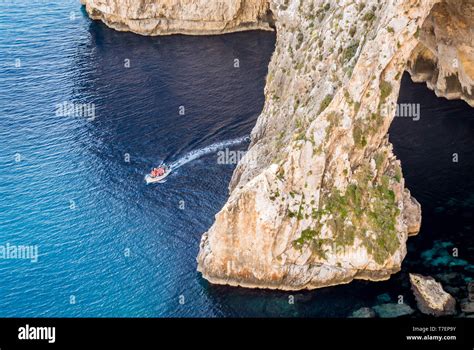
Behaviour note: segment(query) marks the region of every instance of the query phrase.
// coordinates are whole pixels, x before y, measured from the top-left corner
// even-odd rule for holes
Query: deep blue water
[[[40,257],[36,263],[25,260],[0,260],[0,316],[197,316],[206,317],[239,316],[348,316],[355,308],[377,304],[377,296],[387,292],[394,302],[400,293],[410,299],[406,276],[408,270],[431,274],[455,271],[453,286],[460,287],[472,276],[472,210],[474,205],[473,152],[474,121],[471,109],[463,102],[438,99],[421,84],[412,84],[405,76],[400,100],[422,103],[422,118],[417,122],[396,118],[390,133],[396,152],[402,159],[408,186],[424,208],[424,225],[419,236],[410,240],[409,251],[403,271],[387,282],[373,283],[359,281],[349,285],[295,294],[296,304],[288,304],[289,293],[209,285],[196,271],[196,257],[201,235],[209,228],[228,195],[227,188],[234,166],[218,164],[214,144],[248,136],[262,108],[264,81],[275,40],[273,33],[253,32],[211,37],[143,37],[129,33],[119,33],[87,18],[75,0],[30,3],[23,0],[14,3],[0,2],[0,244],[38,245]],[[211,152],[184,164],[172,173],[164,185],[145,186],[143,175],[161,161],[179,162],[191,152],[207,150]],[[96,119],[56,115],[56,105],[66,101],[95,104]],[[450,245],[460,246],[460,256],[468,265],[458,265],[443,254]],[[453,152],[459,152],[460,160],[456,165],[449,163]],[[247,143],[230,146],[233,150],[245,150]],[[185,115],[179,115],[180,106],[185,106]],[[240,68],[234,68],[235,59],[239,60]]]

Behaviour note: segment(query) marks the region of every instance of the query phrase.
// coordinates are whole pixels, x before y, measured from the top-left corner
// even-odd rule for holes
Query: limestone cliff
[[[91,18],[101,20],[109,26],[117,30],[128,31],[144,35],[185,34],[193,35],[204,34],[219,34],[238,31],[258,29],[263,30],[270,30],[273,21],[267,0],[81,0]]]
[[[420,207],[405,188],[399,162],[395,157],[387,140],[387,132],[394,115],[401,75],[417,42],[416,34],[436,1],[337,1],[281,1],[271,2],[278,35],[276,50],[271,62],[265,91],[266,103],[253,131],[251,148],[236,169],[231,184],[231,195],[212,227],[203,237],[198,262],[204,277],[214,283],[293,290],[346,283],[354,279],[382,280],[397,272],[406,253],[406,238],[419,228]]]
[[[309,289],[350,282],[354,279],[383,280],[399,270],[406,253],[406,239],[420,229],[421,208],[405,187],[400,165],[387,138],[387,131],[394,116],[401,76],[410,59],[413,76],[421,74],[419,57],[429,57],[431,72],[438,69],[441,74],[422,77],[446,95],[452,90],[442,86],[443,79],[450,76],[441,57],[458,30],[467,30],[465,24],[443,33],[447,27],[437,18],[438,7],[459,16],[461,11],[447,10],[456,5],[454,0],[433,7],[440,0],[340,0],[196,1],[146,0],[138,1],[116,0],[85,0],[88,13],[115,28],[146,34],[178,33],[193,34],[216,33],[266,27],[274,22],[277,30],[277,45],[270,64],[265,91],[266,103],[252,134],[252,143],[246,155],[236,168],[230,186],[230,197],[208,232],[203,235],[198,258],[198,270],[212,283],[291,290]],[[470,97],[472,52],[460,43],[454,53],[460,63],[456,71],[458,79]],[[474,0],[463,0],[471,5]]]
[[[436,4],[427,19],[418,33],[420,42],[410,58],[408,69],[414,81],[427,82],[428,87],[435,91],[438,96],[443,96],[449,99],[462,99],[474,107],[474,2],[470,0],[448,0]]]

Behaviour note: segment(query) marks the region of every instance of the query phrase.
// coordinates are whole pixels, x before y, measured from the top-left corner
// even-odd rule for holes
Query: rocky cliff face
[[[273,20],[267,0],[81,0],[91,18],[101,20],[109,26],[117,30],[129,31],[145,35],[159,35],[180,33],[193,35],[204,34],[218,34],[253,29],[270,30]]]
[[[429,15],[418,34],[420,41],[413,53],[408,65],[408,69],[414,81],[427,82],[428,87],[435,91],[437,95],[452,99],[462,99],[474,107],[474,0],[448,0],[435,4]]]
[[[397,272],[406,253],[406,241],[409,234],[417,231],[420,221],[420,207],[405,187],[399,161],[395,157],[387,138],[387,132],[394,115],[401,75],[417,42],[416,35],[435,1],[363,1],[334,1],[272,1],[271,8],[275,18],[278,36],[276,50],[269,68],[266,90],[266,105],[252,133],[252,144],[246,156],[236,169],[231,184],[230,198],[202,240],[198,268],[208,280],[214,283],[293,290],[306,288],[310,289],[349,282],[354,279],[382,280]]]
[[[309,289],[350,282],[354,279],[382,280],[397,272],[406,253],[406,241],[409,235],[418,233],[421,219],[420,206],[405,187],[400,165],[387,138],[387,131],[394,116],[401,76],[410,58],[412,73],[419,78],[421,57],[430,56],[430,70],[447,73],[422,77],[442,92],[442,76],[449,77],[442,55],[458,28],[445,33],[436,13],[438,7],[448,9],[456,5],[454,0],[433,7],[439,0],[333,0],[206,1],[110,0],[86,0],[87,9],[93,18],[99,18],[112,27],[147,34],[173,33],[178,32],[191,34],[216,33],[269,26],[274,20],[277,31],[276,49],[270,64],[265,91],[266,103],[252,134],[252,142],[248,152],[236,169],[230,185],[230,197],[211,228],[202,238],[197,269],[212,283],[291,290]],[[461,85],[468,88],[473,53],[460,44],[461,49],[455,51],[460,63],[456,71]],[[428,39],[431,22],[435,35]],[[445,37],[445,46],[435,44]]]

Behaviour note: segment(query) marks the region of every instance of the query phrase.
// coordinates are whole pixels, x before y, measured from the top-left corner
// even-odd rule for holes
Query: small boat
[[[171,172],[171,168],[164,164],[157,167],[159,168],[154,168],[151,173],[145,176],[145,180],[147,184],[154,183],[160,183],[165,181],[163,181]]]

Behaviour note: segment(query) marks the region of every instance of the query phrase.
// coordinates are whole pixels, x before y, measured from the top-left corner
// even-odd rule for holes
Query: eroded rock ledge
[[[396,0],[388,1],[366,0],[285,0],[169,1],[85,0],[88,14],[114,28],[148,35],[177,33],[192,34],[208,34],[268,27],[275,21],[277,42],[267,78],[264,108],[252,133],[252,143],[246,155],[236,168],[230,186],[230,197],[208,232],[203,235],[198,258],[198,269],[211,283],[290,290],[310,289],[350,282],[354,279],[383,280],[399,270],[406,253],[406,239],[420,229],[421,207],[406,189],[400,165],[387,138],[387,132],[394,116],[401,76],[410,58],[415,62],[411,69],[414,76],[418,74],[416,53],[431,47],[426,40],[420,50],[420,33],[435,16],[430,12],[439,0]],[[432,68],[445,69],[439,47],[431,57]],[[464,58],[458,77],[463,84],[469,66]],[[467,50],[467,61],[472,60],[472,53]],[[454,4],[454,0],[444,3],[448,8]],[[437,41],[442,35],[436,34],[433,40]],[[453,31],[445,37],[457,34]]]

